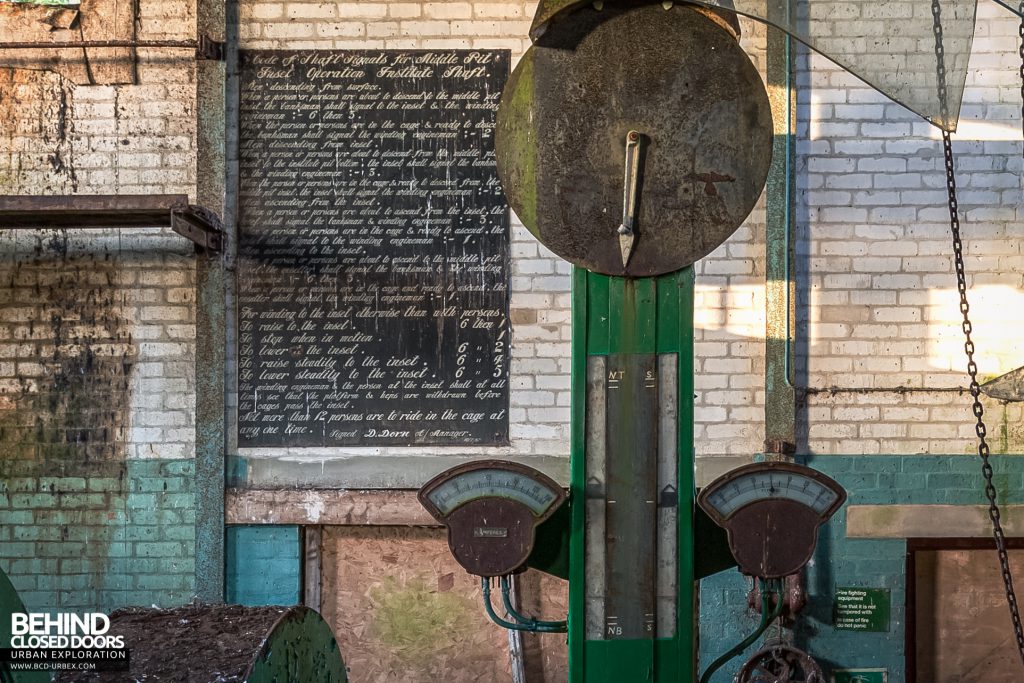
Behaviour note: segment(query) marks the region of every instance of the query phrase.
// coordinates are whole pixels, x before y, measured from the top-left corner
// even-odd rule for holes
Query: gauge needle
[[[627,134],[625,144],[625,166],[622,222],[618,228],[620,252],[623,268],[626,268],[633,250],[636,236],[634,230],[638,189],[640,140],[641,136],[638,132],[630,130]]]

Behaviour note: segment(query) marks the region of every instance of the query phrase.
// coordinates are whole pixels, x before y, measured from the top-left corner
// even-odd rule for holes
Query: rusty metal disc
[[[826,678],[820,665],[807,653],[794,647],[781,643],[775,643],[765,647],[752,655],[735,676],[735,683],[826,683]]]
[[[651,276],[679,270],[708,254],[728,238],[754,208],[766,180],[772,152],[772,120],[767,94],[757,71],[729,32],[689,6],[676,5],[667,10],[659,4],[636,7],[607,6],[599,11],[591,7],[577,10],[570,25],[574,36],[562,36],[561,45],[575,45],[574,50],[531,46],[511,76],[499,106],[496,139],[498,169],[509,203],[526,227],[558,256],[590,270],[610,275]],[[617,228],[624,223],[624,172],[627,156],[625,141],[631,130],[641,134],[640,167],[635,203],[634,243],[625,268]]]
[[[546,47],[564,47],[559,43],[565,32],[561,30],[566,24],[575,20],[575,13],[592,5],[593,0],[540,0],[536,9],[529,33],[532,43]],[[694,9],[704,14],[730,31],[736,38],[740,37],[741,29],[736,13],[717,7],[715,2],[711,0],[708,5],[690,4]],[[613,4],[636,6],[646,4],[660,4],[663,0],[607,0],[605,4]],[[728,8],[732,3],[722,2]]]

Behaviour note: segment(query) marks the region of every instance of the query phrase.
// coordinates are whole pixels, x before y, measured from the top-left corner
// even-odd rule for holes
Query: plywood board
[[[932,683],[974,683],[1019,680],[1020,665],[995,550],[990,549],[917,551],[916,556],[916,617],[917,681]],[[1021,576],[1024,569],[1024,550],[1009,550],[1013,576]]]
[[[323,616],[333,628],[348,667],[351,683],[466,683],[475,682],[512,683],[507,633],[489,621],[483,610],[479,579],[467,574],[451,557],[443,529],[327,526],[323,532],[322,593]],[[564,634],[538,636],[527,635],[524,639],[530,681],[565,681]],[[566,606],[565,582],[528,573],[524,578],[521,591],[523,611],[551,619],[564,618]]]

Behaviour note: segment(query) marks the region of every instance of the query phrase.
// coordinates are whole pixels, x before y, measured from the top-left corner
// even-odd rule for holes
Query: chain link
[[[1020,38],[1019,47],[1019,53],[1021,62],[1019,71],[1021,79],[1021,116],[1022,134],[1024,134],[1024,0],[1021,0],[1019,6],[1019,13],[1021,16],[1018,33]],[[1024,156],[1024,146],[1022,146],[1022,156]]]
[[[972,411],[976,419],[975,429],[978,440],[978,454],[982,461],[982,471],[985,483],[984,490],[989,506],[989,513],[1005,591],[1019,654],[1024,663],[1024,629],[1014,588],[996,489],[993,483],[993,470],[990,460],[990,448],[987,442],[987,429],[984,420],[984,408],[980,399],[980,385],[977,378],[978,368],[974,357],[975,349],[968,297],[956,188],[955,167],[950,133],[943,127],[942,134],[948,202],[957,285],[959,295],[967,370],[970,379],[969,390],[972,400]],[[934,20],[935,48],[937,60],[937,86],[944,124],[948,122],[949,116],[943,43],[940,0],[932,0],[932,11]],[[1022,82],[1022,94],[1024,94],[1024,42],[1021,47],[1022,63],[1021,70]],[[1024,41],[1024,21],[1019,31]]]

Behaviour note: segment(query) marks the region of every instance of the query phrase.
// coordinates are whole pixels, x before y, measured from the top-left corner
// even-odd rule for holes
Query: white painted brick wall
[[[974,453],[973,419],[967,397],[945,390],[965,386],[966,378],[948,222],[941,144],[937,130],[816,54],[802,59],[799,94],[802,138],[797,163],[799,243],[798,264],[808,289],[801,328],[808,338],[807,383],[813,387],[837,387],[840,391],[808,396],[808,446],[819,453]],[[1023,365],[1024,299],[1020,242],[1024,229],[1024,198],[1022,194],[1019,59],[1016,54],[1017,21],[998,7],[981,4],[959,132],[954,137],[961,216],[979,367],[983,381]],[[994,450],[1020,453],[1024,448],[1020,408],[986,400]],[[855,387],[901,390],[860,394],[841,391]]]
[[[127,423],[124,433],[110,435],[108,458],[194,458],[195,259],[192,245],[167,230],[68,230],[64,231],[0,231],[0,356],[18,359],[16,373],[0,368],[0,420],[31,408],[34,386],[10,384],[31,372],[43,381],[60,375],[62,363],[84,350],[126,352],[131,361]],[[74,85],[48,72],[0,70],[0,194],[183,194],[195,198],[195,65],[190,51],[139,50],[137,85]],[[137,38],[187,40],[196,37],[195,3],[187,0],[141,0]],[[62,328],[64,334],[80,335],[54,350],[49,309],[41,304],[51,297],[58,309],[77,306],[111,314],[102,329],[70,319]],[[33,345],[18,344],[18,319],[9,302],[27,292],[32,297],[29,323],[38,332]],[[105,339],[114,331],[125,336],[115,342]],[[61,316],[70,317],[74,311],[60,310]],[[60,166],[52,157],[59,151]]]
[[[953,388],[963,383],[939,144],[933,128],[824,59],[812,54],[802,60],[797,220],[801,238],[797,243],[808,357],[804,380],[813,387],[914,389],[903,393],[819,393],[808,398],[809,448],[819,452],[964,452],[970,449],[966,404],[955,393],[920,390]],[[138,86],[69,86],[49,81],[15,86],[35,90],[39,107],[0,125],[0,182],[4,192],[195,193],[195,72],[190,60],[142,50]],[[956,138],[958,179],[982,373],[991,377],[1024,363],[1024,276],[1021,261],[1022,209],[1019,98],[1015,69],[1016,22],[992,3],[981,5],[960,134]],[[763,437],[764,211],[760,204],[744,227],[697,267],[697,446],[700,456],[748,455],[760,450]],[[244,48],[506,48],[518,59],[529,44],[526,34],[536,4],[517,2],[244,2],[240,5]],[[514,347],[510,449],[455,449],[459,454],[560,455],[568,454],[569,269],[516,224],[512,226]],[[189,410],[193,381],[179,352],[190,354],[195,335],[189,295],[194,277],[192,260],[169,237],[125,232],[102,238],[90,247],[126,253],[163,241],[153,265],[124,271],[138,309],[136,325],[147,355],[139,362],[139,406],[133,430],[168,430],[174,454],[191,454],[190,420],[158,416]],[[159,3],[143,0],[140,38],[192,38],[196,12],[191,2]],[[52,96],[63,88],[70,94],[70,128],[62,149],[75,173],[57,172],[35,144],[54,120]],[[991,405],[1004,450],[1020,450],[1020,412],[1008,406]],[[313,449],[291,454],[316,458],[372,453],[409,455],[410,449]],[[745,20],[743,46],[763,66],[764,28]],[[160,285],[139,284],[129,278],[155,269],[172,279]],[[156,432],[139,431],[134,454],[151,454]],[[155,418],[156,394],[170,388],[169,400]],[[416,450],[416,454],[453,453],[453,449]]]
[[[808,376],[800,378],[814,387],[954,387],[962,384],[946,228],[944,183],[936,133],[930,126],[821,57],[812,54],[802,60],[797,222],[804,239],[798,246],[798,266],[805,281]],[[959,177],[975,297],[983,372],[996,374],[1023,362],[1016,334],[1000,334],[999,325],[1021,326],[1015,295],[1020,286],[1020,164],[1016,81],[1012,78],[1014,21],[988,6],[982,8],[963,114],[983,136],[1010,139],[957,139]],[[728,242],[697,265],[697,454],[703,456],[747,455],[761,451],[763,438],[764,214],[763,203]],[[529,44],[525,36],[534,6],[508,2],[348,4],[247,2],[242,5],[246,48],[392,48],[505,47],[517,58]],[[518,225],[513,225],[513,446],[506,454],[566,455],[568,447],[569,270]],[[822,452],[964,452],[971,444],[955,436],[963,430],[954,418],[963,400],[954,394],[818,394],[809,398],[810,448]],[[765,28],[745,19],[743,44],[763,72]],[[930,431],[912,424],[923,417],[955,427]],[[999,405],[998,415],[1012,422],[1017,412]],[[1013,448],[1015,429],[1007,426],[1006,448]]]

